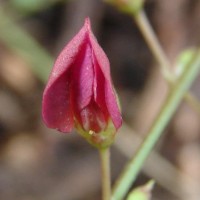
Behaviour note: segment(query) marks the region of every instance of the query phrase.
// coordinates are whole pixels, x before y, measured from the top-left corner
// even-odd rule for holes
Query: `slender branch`
[[[110,169],[110,149],[108,148],[104,149],[99,149],[100,156],[101,162],[102,178],[102,199],[105,200],[110,200],[111,198],[111,186]]]
[[[133,15],[136,22],[144,38],[155,58],[159,64],[162,73],[164,77],[170,86],[175,84],[175,78],[173,74],[170,70],[171,68],[171,64],[168,59],[159,42],[153,30],[145,13],[143,10],[142,10],[137,13],[138,14]],[[188,92],[187,91],[184,97],[184,98],[188,103],[196,112],[200,114],[200,103],[197,98]]]
[[[171,76],[170,67],[171,65],[160,44],[150,24],[146,15],[142,9],[140,12],[139,12],[135,15],[133,15],[136,22],[144,38],[155,58],[161,67],[162,73],[167,80],[167,81],[171,81]]]
[[[183,184],[189,183],[194,186],[194,187],[198,185],[198,182],[188,175],[182,172],[171,163],[158,152],[155,149],[151,151],[151,152],[143,167],[142,172],[149,177],[150,177],[155,180],[157,184],[161,186],[176,197],[178,199],[182,199],[182,197],[186,197],[188,195],[186,191],[184,189],[180,183],[180,181],[183,181]],[[133,155],[133,151],[134,153],[143,140],[140,134],[135,132],[135,130],[134,130],[125,123],[123,123],[123,127],[121,128],[120,129],[118,133],[114,144],[117,149],[121,153],[128,159],[131,159]],[[163,173],[163,171],[167,171],[167,173]]]
[[[123,172],[117,182],[114,188],[113,193],[112,200],[119,200],[123,199],[123,198],[133,182],[136,178],[143,165],[145,160],[163,132],[165,128],[178,106],[184,96],[185,93],[189,88],[198,74],[200,67],[200,49],[198,52],[194,54],[193,58],[186,68],[181,77],[177,80],[176,84],[171,89],[161,109],[153,123],[146,137],[141,145],[135,155],[125,168]]]

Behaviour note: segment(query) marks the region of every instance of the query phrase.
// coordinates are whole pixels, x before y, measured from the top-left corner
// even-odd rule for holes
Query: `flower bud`
[[[100,148],[108,146],[112,143],[115,134],[117,130],[122,124],[122,120],[115,92],[113,88],[112,81],[110,75],[110,65],[107,57],[97,41],[91,30],[90,22],[88,18],[87,18],[84,25],[75,37],[67,44],[58,57],[55,63],[43,94],[43,102],[42,109],[43,119],[46,125],[50,128],[57,129],[62,132],[72,132],[73,127],[92,144]]]

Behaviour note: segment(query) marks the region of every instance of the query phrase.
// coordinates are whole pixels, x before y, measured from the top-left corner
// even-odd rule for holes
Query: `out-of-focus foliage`
[[[10,0],[10,2],[11,6],[12,6],[20,12],[27,13],[34,12],[38,10],[40,10],[49,2],[46,0]]]
[[[13,19],[4,13],[3,9],[0,9],[0,37],[1,41],[5,43],[8,47],[24,58],[29,64],[30,62],[30,67],[32,67],[33,72],[35,72],[39,78],[43,81],[47,80],[48,75],[50,70],[50,66],[52,65],[53,61],[51,57],[47,51],[32,37],[21,28],[17,25],[15,24]]]
[[[117,7],[121,11],[132,15],[133,14],[137,14],[143,7],[145,0],[124,0],[126,1],[122,0],[104,0],[107,2]]]
[[[25,14],[25,15],[33,13],[40,11],[41,11],[46,8],[47,8],[52,5],[59,2],[63,2],[65,0],[9,0],[9,2],[8,2],[12,8],[13,7],[18,12],[22,13],[20,14]]]

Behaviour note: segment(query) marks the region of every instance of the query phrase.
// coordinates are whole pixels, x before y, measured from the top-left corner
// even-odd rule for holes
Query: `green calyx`
[[[132,191],[129,194],[127,200],[150,200],[151,198],[151,193],[155,183],[154,180],[150,180],[149,182],[142,186],[136,188]]]
[[[93,146],[99,149],[103,149],[109,147],[114,141],[115,136],[116,132],[116,128],[114,126],[112,121],[110,120],[109,119],[106,129],[102,131],[98,133],[97,133],[92,130],[86,131],[81,127],[79,123],[76,122],[76,129],[79,134],[83,137]]]

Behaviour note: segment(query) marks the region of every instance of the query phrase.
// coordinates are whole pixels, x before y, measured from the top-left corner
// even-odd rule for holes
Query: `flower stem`
[[[123,198],[140,171],[144,162],[152,149],[155,145],[159,138],[162,134],[166,126],[175,112],[185,93],[189,88],[198,74],[200,69],[200,50],[198,50],[193,57],[193,58],[189,63],[182,75],[177,81],[175,85],[171,87],[167,97],[160,111],[154,121],[146,137],[136,153],[136,154],[130,161],[125,168],[123,172],[117,182],[114,188],[113,193],[112,200],[119,200],[123,199]]]
[[[154,31],[151,26],[147,17],[144,11],[142,10],[140,10],[137,14],[133,14],[135,20],[145,40],[154,56],[158,63],[161,69],[161,71],[166,81],[168,82],[169,86],[171,86],[176,83],[174,82],[176,81],[174,76],[171,70],[171,64],[168,59],[156,36]],[[189,105],[199,114],[200,114],[200,104],[196,97],[191,94],[192,93],[186,92],[184,98]]]
[[[103,149],[99,149],[100,156],[101,162],[102,179],[102,200],[110,200],[111,198],[111,186],[110,169],[110,150],[109,148],[105,148]]]
[[[154,56],[160,66],[165,79],[167,79],[167,81],[171,81],[172,77],[172,75],[170,71],[170,67],[171,65],[159,42],[148,20],[144,11],[142,10],[135,15],[133,15],[136,22],[145,40]]]

